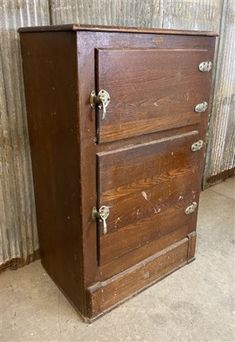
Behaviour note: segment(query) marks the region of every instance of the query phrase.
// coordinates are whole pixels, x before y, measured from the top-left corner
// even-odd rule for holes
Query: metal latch
[[[204,61],[200,63],[198,67],[201,72],[209,72],[212,68],[212,62],[210,61]]]
[[[201,113],[199,112],[204,112],[206,111],[208,107],[208,103],[205,101],[203,101],[203,102],[196,105],[194,109],[196,113],[197,112]]]
[[[99,219],[98,220],[103,223],[103,234],[106,234],[107,232],[107,223],[106,221],[109,216],[110,212],[110,207],[106,206],[101,206],[98,211],[96,207],[93,207],[92,212],[92,216],[93,220]]]
[[[102,89],[101,89],[98,94],[97,96],[94,90],[93,90],[90,95],[90,104],[93,109],[97,104],[98,109],[102,110],[102,114],[101,119],[103,120],[105,119],[107,106],[109,105],[111,99],[109,94],[106,90]]]
[[[203,140],[199,140],[197,141],[191,145],[191,151],[195,152],[196,151],[200,150],[203,146],[204,143]]]
[[[197,206],[197,202],[192,202],[192,204],[185,209],[185,214],[188,215],[192,213],[196,210]]]

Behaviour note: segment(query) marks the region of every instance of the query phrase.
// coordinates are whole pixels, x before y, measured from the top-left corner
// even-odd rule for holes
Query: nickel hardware
[[[191,214],[196,210],[197,206],[197,202],[192,202],[192,204],[185,209],[185,214],[187,215]]]
[[[98,109],[102,110],[102,112],[101,119],[103,120],[105,119],[107,106],[109,105],[111,99],[109,94],[106,90],[102,89],[101,89],[98,94],[97,96],[94,90],[93,90],[90,95],[90,104],[92,108],[98,107]]]
[[[194,109],[196,113],[197,112],[200,113],[200,112],[204,112],[206,111],[208,107],[208,103],[205,101],[203,101],[203,102],[196,105]]]
[[[209,72],[212,68],[212,62],[210,61],[204,61],[200,63],[198,67],[201,72]]]
[[[200,150],[203,146],[204,143],[203,140],[199,140],[197,141],[191,145],[191,151],[194,152]]]
[[[101,206],[98,211],[95,207],[94,207],[92,211],[92,216],[93,220],[99,219],[99,222],[103,223],[103,234],[106,234],[107,232],[107,223],[106,221],[109,216],[110,212],[110,208],[107,206]]]

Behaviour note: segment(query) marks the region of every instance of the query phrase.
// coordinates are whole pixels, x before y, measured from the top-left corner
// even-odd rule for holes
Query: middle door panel
[[[199,139],[197,130],[185,134],[108,152],[97,153],[98,178],[98,206],[110,206],[110,215],[107,220],[107,234],[103,234],[102,224],[99,224],[100,231],[99,240],[99,259],[101,265],[127,254],[131,251],[169,234],[187,225],[186,236],[190,229],[195,229],[196,214],[186,215],[184,210],[194,201],[198,202],[198,198],[200,182],[200,160],[202,151],[192,152],[191,145]]]

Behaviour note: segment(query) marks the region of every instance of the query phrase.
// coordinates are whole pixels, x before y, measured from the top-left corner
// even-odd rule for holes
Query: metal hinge
[[[205,101],[203,101],[203,102],[196,105],[194,109],[196,113],[197,112],[201,113],[199,112],[204,112],[206,111],[208,107],[208,103]]]
[[[197,202],[192,202],[192,204],[185,209],[185,214],[188,215],[194,212],[196,209],[198,205]]]
[[[199,140],[197,141],[191,145],[191,151],[194,152],[199,150],[203,147],[204,143],[203,140]]]
[[[209,72],[212,68],[212,62],[210,61],[204,61],[200,63],[198,67],[201,72]]]

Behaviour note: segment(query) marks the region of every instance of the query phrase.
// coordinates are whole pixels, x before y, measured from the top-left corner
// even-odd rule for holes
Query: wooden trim
[[[219,34],[215,32],[209,31],[175,30],[169,29],[151,28],[133,27],[113,26],[91,25],[68,24],[66,25],[40,26],[19,28],[17,32],[35,32],[42,31],[40,32],[49,31],[91,31],[114,32],[122,32],[137,33],[160,34],[182,35],[211,36],[218,36]]]
[[[208,187],[225,180],[230,177],[234,176],[235,174],[235,167],[231,168],[233,169],[226,170],[216,175],[211,176],[206,179],[206,181],[205,188],[209,188]]]
[[[188,262],[190,262],[194,260],[195,258],[196,242],[196,231],[191,232],[188,236],[189,241],[188,248]]]
[[[105,311],[107,311],[146,288],[150,286],[159,280],[172,272],[187,263],[189,241],[188,237],[177,242],[162,251],[155,254],[122,272],[102,282],[97,283],[87,289],[87,296],[89,307],[87,315],[90,318],[95,318]]]
[[[9,268],[13,270],[15,270],[28,264],[36,260],[40,259],[40,252],[38,248],[35,252],[29,255],[28,255],[26,259],[18,257],[19,258],[14,258],[0,265],[0,272],[2,272]]]

